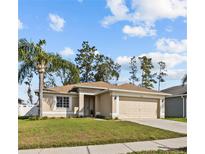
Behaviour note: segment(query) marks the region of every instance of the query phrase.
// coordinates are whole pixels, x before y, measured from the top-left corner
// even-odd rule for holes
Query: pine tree
[[[166,70],[166,66],[165,62],[161,61],[159,63],[158,61],[159,67],[159,74],[157,75],[158,83],[158,91],[160,91],[160,84],[161,82],[165,82],[164,76],[165,77],[167,75]]]
[[[118,80],[120,71],[120,67],[122,67],[117,63],[116,63],[110,58],[101,54],[97,54],[95,57],[95,64],[94,68],[95,72],[94,79],[95,77],[95,81],[101,81],[110,82],[108,81],[114,79]]]
[[[153,88],[154,87],[153,83],[154,84],[157,82],[154,79],[154,78],[156,75],[156,73],[152,74],[151,71],[154,67],[152,63],[152,59],[150,58],[148,58],[145,56],[141,57],[139,57],[140,63],[141,63],[141,67],[140,67],[142,71],[142,77],[141,75],[142,79],[141,86],[149,89]]]
[[[90,47],[90,46],[88,42],[86,41],[85,40],[82,44],[82,49],[78,49],[78,53],[79,52],[76,56],[75,61],[79,70],[80,70],[80,81],[83,82],[87,82],[94,81],[94,64],[95,52],[98,50],[94,47],[96,46]]]
[[[137,77],[138,68],[137,67],[137,60],[135,56],[133,56],[130,60],[129,66],[130,64],[129,68],[130,66],[131,71],[129,72],[131,76],[130,75],[129,81],[130,79],[130,83],[135,84],[135,82],[139,81],[139,79]]]

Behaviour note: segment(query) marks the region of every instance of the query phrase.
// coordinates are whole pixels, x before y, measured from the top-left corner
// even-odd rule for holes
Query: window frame
[[[71,97],[67,96],[56,96],[56,99],[55,108],[59,109],[57,108],[62,109],[70,109],[71,107]],[[61,106],[58,106],[58,98],[60,98],[62,99],[61,102],[62,100],[61,104],[62,102]],[[66,104],[65,101],[65,97],[68,101]],[[66,106],[67,103],[67,108]]]

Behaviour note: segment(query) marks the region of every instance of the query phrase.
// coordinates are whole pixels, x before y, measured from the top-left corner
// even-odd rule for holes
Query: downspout
[[[182,95],[181,97],[183,101],[183,117],[185,117],[184,112],[184,97]]]

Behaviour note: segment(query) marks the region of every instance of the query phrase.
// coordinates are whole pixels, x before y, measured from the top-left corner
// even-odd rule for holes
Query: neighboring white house
[[[20,99],[18,99],[18,116],[37,116],[39,111],[39,107],[36,105],[31,105],[24,103],[24,100]]]

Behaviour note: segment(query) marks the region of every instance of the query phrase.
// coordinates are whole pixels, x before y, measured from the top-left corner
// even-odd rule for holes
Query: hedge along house
[[[165,96],[169,96],[170,94],[165,93],[140,87],[130,84],[115,85],[99,81],[101,82],[91,82],[76,84],[44,89],[43,92],[43,98],[42,111],[43,116],[54,117],[80,116],[90,117],[94,117],[98,115],[115,118],[115,117],[122,118],[165,118],[165,106],[164,104]]]

